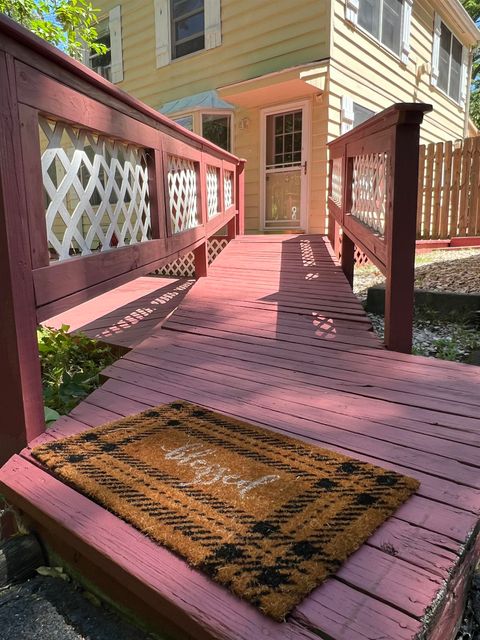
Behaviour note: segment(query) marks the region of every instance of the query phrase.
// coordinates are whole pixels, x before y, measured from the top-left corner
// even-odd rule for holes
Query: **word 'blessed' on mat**
[[[378,526],[417,489],[418,481],[201,408],[184,402],[175,402],[86,432],[36,448],[32,454],[61,478],[152,538],[183,556],[189,563],[275,619],[280,621],[313,589],[338,569],[344,560],[365,541]]]

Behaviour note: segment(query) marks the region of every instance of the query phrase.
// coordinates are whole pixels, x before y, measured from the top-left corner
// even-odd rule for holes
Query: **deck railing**
[[[340,253],[340,229],[342,230],[341,243],[341,255],[342,267],[350,283],[353,284],[354,252],[355,245],[362,249],[386,277],[385,310],[385,343],[388,349],[404,352],[411,352],[413,317],[414,279],[419,142],[419,130],[424,114],[433,108],[429,104],[396,104],[375,116],[356,128],[329,143],[329,237],[336,251]]]
[[[0,463],[44,430],[41,378],[36,337],[37,323],[129,280],[159,268],[185,254],[194,251],[196,276],[207,275],[207,240],[227,224],[229,238],[243,232],[243,161],[179,126],[4,17],[0,19],[0,269],[2,280],[2,317],[0,333],[2,352],[2,433]]]

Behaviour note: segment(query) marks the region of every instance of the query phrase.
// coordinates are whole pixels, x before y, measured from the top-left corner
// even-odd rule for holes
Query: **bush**
[[[68,325],[64,325],[58,330],[43,327],[37,329],[38,343],[42,372],[43,393],[45,409],[45,417],[47,424],[52,422],[61,415],[67,414],[83,399],[99,386],[99,375],[102,369],[106,367],[114,361],[116,357],[111,348],[80,333],[68,334]]]

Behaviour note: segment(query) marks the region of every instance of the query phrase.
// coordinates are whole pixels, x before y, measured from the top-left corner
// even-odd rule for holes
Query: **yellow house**
[[[104,56],[86,54],[87,63],[127,91],[177,121],[246,159],[246,230],[252,232],[325,232],[327,142],[395,102],[425,102],[433,104],[435,110],[426,116],[422,130],[423,142],[450,140],[468,135],[469,82],[472,51],[480,38],[479,31],[458,0],[304,0],[298,4],[288,0],[124,0],[96,0],[101,12],[100,36],[110,49]]]

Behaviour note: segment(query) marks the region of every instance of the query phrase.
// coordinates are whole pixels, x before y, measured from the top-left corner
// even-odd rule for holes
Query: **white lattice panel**
[[[233,189],[233,179],[234,177],[233,172],[226,170],[224,173],[224,205],[225,211],[234,204],[233,197],[234,190]]]
[[[213,166],[207,165],[206,172],[207,209],[208,219],[211,219],[220,213],[219,200],[219,169]]]
[[[42,152],[41,162],[44,188],[46,193],[46,224],[49,247],[52,259],[64,260],[74,255],[82,255],[146,241],[151,237],[148,173],[145,149],[103,137],[88,130],[80,129],[59,121],[54,122],[40,116],[39,121]]]
[[[331,166],[331,191],[330,196],[333,201],[338,207],[342,207],[342,171],[343,157],[333,159]]]
[[[168,276],[179,277],[193,277],[195,272],[194,261],[194,254],[191,252],[173,262],[166,265],[158,271],[159,274]],[[214,260],[228,244],[227,238],[213,238],[208,241],[208,259],[210,265]]]
[[[387,190],[387,153],[373,153],[354,157],[353,162],[352,187],[352,215],[378,233],[383,234],[385,229],[386,202]]]
[[[199,225],[198,216],[197,177],[196,163],[190,160],[170,155],[168,158],[168,179],[169,201],[172,229],[172,233],[177,233],[194,228]]]

